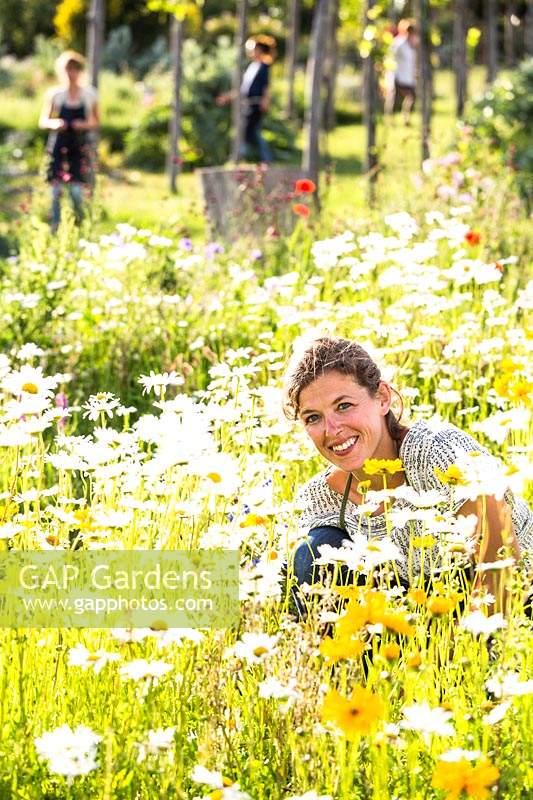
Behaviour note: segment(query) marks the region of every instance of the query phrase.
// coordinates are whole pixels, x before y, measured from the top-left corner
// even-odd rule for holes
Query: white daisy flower
[[[47,761],[50,772],[63,775],[67,777],[73,777],[84,775],[99,767],[96,758],[96,749],[102,738],[87,727],[79,724],[74,731],[67,723],[38,737],[34,741],[37,752],[40,758]]]
[[[433,734],[441,736],[453,736],[455,732],[453,725],[450,721],[452,717],[452,713],[439,707],[431,707],[426,702],[419,704],[415,704],[403,708],[403,718],[400,722],[400,726],[404,729],[421,732],[426,740]]]

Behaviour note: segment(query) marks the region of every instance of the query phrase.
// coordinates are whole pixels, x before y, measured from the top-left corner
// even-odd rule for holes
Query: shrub
[[[169,107],[165,106],[157,106],[149,110],[140,122],[129,130],[125,136],[125,162],[128,166],[141,168],[156,171],[164,167],[166,157],[169,116],[170,112]]]
[[[493,151],[501,153],[502,162],[515,172],[515,181],[523,197],[531,204],[533,197],[533,145],[531,137],[531,131],[533,124],[533,57],[521,64],[512,77],[499,79],[471,108],[465,119],[466,124],[472,128],[471,146],[474,150],[479,147],[479,143],[488,142]]]
[[[230,146],[231,113],[230,106],[216,106],[215,98],[230,88],[233,63],[233,52],[226,39],[221,39],[215,51],[204,52],[194,40],[187,40],[184,45],[182,103],[182,133],[181,154],[185,164],[190,167],[207,166],[223,163],[228,157]],[[128,132],[125,138],[125,161],[130,166],[158,169],[164,165],[168,144],[168,124],[170,113],[170,103],[165,103],[148,110],[139,123]],[[289,154],[293,149],[293,134],[289,127],[275,113],[268,116],[265,126],[266,136],[276,148],[278,159],[282,153]]]

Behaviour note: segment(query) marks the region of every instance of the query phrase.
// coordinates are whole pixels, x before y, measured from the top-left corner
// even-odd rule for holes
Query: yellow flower
[[[427,594],[424,589],[414,587],[409,590],[407,594],[407,599],[414,604],[418,605],[422,605],[426,602],[427,598]]]
[[[394,661],[400,656],[401,650],[400,646],[395,643],[391,643],[384,646],[381,652],[385,659],[390,661]]]
[[[504,372],[514,372],[523,368],[522,363],[509,358],[503,358],[500,364],[500,370]]]
[[[361,598],[361,587],[356,585],[348,585],[336,584],[332,587],[336,594],[346,599],[351,599],[355,600]]]
[[[380,615],[376,615],[373,622],[380,623],[389,630],[403,635],[410,636],[414,635],[414,628],[408,621],[404,612],[397,611],[389,611]]]
[[[427,535],[417,536],[412,538],[411,542],[414,548],[432,548],[436,544],[436,540],[434,536],[430,534],[425,534]]]
[[[435,473],[437,477],[442,483],[452,485],[465,485],[466,481],[461,471],[457,465],[451,464],[444,472],[437,467],[435,469]]]
[[[222,800],[226,796],[224,788],[217,788],[210,793],[207,797],[211,800]],[[230,779],[223,775],[222,780],[223,787],[230,787],[234,786],[234,782]],[[230,728],[235,727],[230,724]]]
[[[468,776],[466,790],[467,795],[474,798],[486,798],[490,793],[489,789],[496,783],[499,777],[499,770],[487,758],[472,767]]]
[[[153,621],[149,626],[151,630],[156,632],[168,630],[168,625],[166,621],[157,619],[159,620],[157,620]]]
[[[410,655],[407,659],[407,665],[411,668],[416,669],[421,666],[422,662],[422,658],[420,653],[417,652]]]
[[[463,792],[470,798],[481,800],[490,796],[490,787],[495,784],[499,777],[499,770],[488,759],[484,759],[475,765],[465,759],[454,762],[440,761],[433,773],[432,786],[447,792],[447,800],[457,800]]]
[[[346,638],[359,631],[366,625],[369,620],[367,605],[351,600],[348,604],[344,615],[339,620],[336,625],[337,634],[339,638]]]
[[[320,652],[328,661],[335,662],[340,660],[359,657],[364,651],[366,646],[363,640],[357,638],[345,637],[340,637],[334,638],[328,637],[322,641],[319,648]]]
[[[507,396],[509,388],[509,383],[511,379],[509,375],[497,378],[496,378],[493,385],[495,390],[498,395],[503,396]]]
[[[10,520],[18,511],[18,504],[9,500],[4,506],[0,506],[0,521],[5,522]]]
[[[533,384],[528,381],[517,381],[511,385],[510,390],[509,397],[514,400],[520,401],[525,403],[529,401],[529,397],[533,388]]]
[[[461,597],[457,592],[452,592],[447,596],[442,596],[438,594],[431,595],[427,601],[427,607],[430,613],[434,616],[439,616],[445,614],[454,609]]]
[[[324,723],[331,723],[340,728],[348,740],[355,740],[359,734],[367,734],[383,714],[385,709],[383,701],[369,690],[361,686],[356,686],[350,698],[345,697],[335,690],[330,690],[324,699],[321,716]]]
[[[268,521],[266,517],[254,513],[250,513],[246,515],[244,520],[240,522],[239,527],[242,528],[260,526],[266,526]]]
[[[414,628],[410,625],[404,612],[391,610],[386,608],[386,596],[380,592],[371,590],[365,592],[362,600],[353,599],[348,603],[345,614],[337,623],[336,628],[337,634],[340,638],[349,636],[361,630],[367,623],[376,624],[381,624],[390,631],[405,635],[410,635],[414,634]]]
[[[508,360],[504,360],[501,365],[506,374],[495,379],[493,386],[498,395],[527,404],[533,387],[533,383],[529,380],[520,378],[520,370],[523,370],[523,366],[519,363]],[[505,363],[507,368],[503,367]]]
[[[78,530],[81,532],[93,532],[98,530],[99,526],[95,524],[90,508],[82,508],[75,510],[73,515],[77,522],[72,524],[73,529]]]
[[[392,475],[398,472],[404,471],[403,463],[401,459],[366,459],[363,465],[364,472],[368,475],[383,475],[387,473]]]

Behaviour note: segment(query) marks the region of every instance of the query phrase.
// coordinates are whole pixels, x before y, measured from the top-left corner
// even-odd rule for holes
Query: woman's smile
[[[335,454],[343,456],[348,454],[352,452],[359,439],[359,436],[352,436],[345,440],[340,444],[332,445],[330,448]]]

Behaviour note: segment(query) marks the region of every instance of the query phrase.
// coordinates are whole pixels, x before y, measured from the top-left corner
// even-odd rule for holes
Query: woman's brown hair
[[[372,397],[377,394],[382,378],[379,368],[367,351],[355,342],[337,337],[322,336],[312,341],[303,352],[292,358],[285,376],[283,398],[283,408],[286,416],[294,420],[298,417],[300,396],[301,392],[318,378],[331,371],[335,371],[353,378],[355,382],[366,389]],[[400,421],[403,411],[403,401],[398,392],[393,389],[402,404],[398,419],[390,408],[385,419],[390,436],[399,446],[408,430]]]

